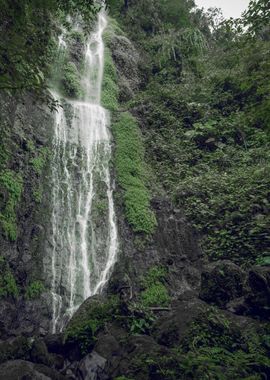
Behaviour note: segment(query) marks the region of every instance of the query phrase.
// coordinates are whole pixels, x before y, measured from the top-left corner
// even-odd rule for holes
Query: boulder
[[[50,366],[52,365],[52,360],[48,352],[47,347],[43,340],[41,339],[37,339],[35,340],[34,340],[30,354],[31,361],[35,363],[38,363]]]
[[[253,315],[265,319],[270,319],[270,267],[262,267],[256,266],[249,271],[248,278],[248,283],[250,290],[246,298],[246,304],[248,308],[247,314]]]
[[[240,297],[244,295],[246,280],[246,275],[245,271],[235,264],[227,260],[215,262],[204,267],[201,277],[201,285],[200,298],[205,301],[209,303],[214,304],[218,306],[223,307],[230,301],[236,298]]]
[[[166,313],[163,317],[159,318],[155,324],[153,334],[158,343],[171,348],[179,345],[183,338],[185,337],[190,325],[202,312],[206,311],[208,305],[204,302],[195,297],[193,293],[187,292],[176,301],[172,306],[172,310],[170,313]]]
[[[99,355],[97,352],[93,351],[82,359],[79,364],[79,366],[77,372],[77,379],[80,380],[107,380],[108,376],[104,373],[106,363],[106,359]]]
[[[0,380],[43,380],[63,380],[68,379],[55,370],[40,364],[34,364],[30,362],[22,360],[11,360],[13,361],[8,361],[1,365],[0,366]]]
[[[31,347],[31,342],[29,338],[18,336],[20,337],[11,338],[5,341],[1,342],[0,343],[0,363],[2,363],[8,360],[13,359],[24,359],[28,358],[30,353]]]

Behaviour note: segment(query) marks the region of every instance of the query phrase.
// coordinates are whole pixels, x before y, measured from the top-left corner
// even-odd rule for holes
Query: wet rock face
[[[156,232],[153,238],[153,246],[159,259],[161,264],[169,268],[169,272],[168,281],[171,289],[174,294],[179,295],[187,291],[194,290],[198,290],[200,286],[200,271],[203,255],[195,232],[187,222],[180,210],[173,208],[169,201],[156,199],[152,202],[157,216],[158,224]]]
[[[180,343],[187,333],[189,327],[192,322],[197,318],[200,313],[205,312],[207,308],[207,304],[202,301],[198,299],[192,294],[189,291],[184,298],[181,298],[175,302],[173,308],[171,312],[158,319],[154,327],[154,336],[158,343],[165,346],[170,347],[175,347]]]
[[[118,209],[119,232],[121,245],[119,257],[111,278],[109,285],[109,291],[114,292],[118,292],[124,288],[132,287],[132,292],[135,293],[140,290],[140,281],[149,269],[155,266],[161,266],[167,269],[166,283],[172,297],[176,297],[185,292],[193,290],[198,292],[200,287],[201,272],[203,257],[198,238],[193,230],[187,223],[180,210],[175,210],[169,201],[165,199],[154,199],[153,206],[157,216],[158,226],[150,241],[145,241],[139,236],[135,237],[124,219],[122,211]],[[127,294],[128,298],[133,294]]]
[[[53,114],[29,93],[21,99],[13,97],[0,97],[0,121],[4,128],[2,132],[4,136],[2,143],[7,152],[6,161],[1,164],[1,170],[8,170],[21,177],[23,183],[21,196],[15,208],[16,218],[15,224],[16,236],[11,239],[1,227],[0,232],[0,255],[6,262],[17,284],[19,297],[8,297],[0,299],[0,330],[2,339],[23,333],[30,334],[42,334],[48,331],[48,313],[46,300],[30,300],[25,297],[25,288],[32,282],[36,280],[42,280],[44,248],[44,238],[49,218],[50,203],[49,178],[49,157],[43,167],[39,166],[42,153],[46,149],[49,155],[52,134]],[[0,199],[6,196],[5,191],[0,190]]]
[[[140,57],[138,51],[134,47],[130,40],[124,36],[120,36],[113,34],[110,43],[110,48],[112,52],[112,56],[117,70],[119,90],[119,100],[125,102],[129,100],[134,96],[134,92],[138,89],[141,81],[138,66],[140,61]]]

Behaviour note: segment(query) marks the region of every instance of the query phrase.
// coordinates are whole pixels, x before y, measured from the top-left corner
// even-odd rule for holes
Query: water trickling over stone
[[[113,199],[113,191],[111,183],[109,165],[111,154],[110,137],[108,129],[109,123],[109,114],[100,104],[104,59],[104,47],[102,35],[107,23],[106,15],[101,13],[98,18],[97,29],[92,34],[87,44],[85,54],[85,72],[82,83],[84,94],[82,101],[62,101],[62,106],[55,115],[55,128],[53,165],[52,169],[53,187],[52,237],[51,262],[52,322],[52,332],[61,330],[66,322],[86,298],[101,291],[106,283],[116,259],[117,249],[117,232]]]

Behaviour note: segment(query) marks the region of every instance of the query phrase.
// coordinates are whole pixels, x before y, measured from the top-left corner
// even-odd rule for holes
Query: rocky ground
[[[254,267],[246,271],[229,261],[221,261],[209,264],[203,257],[196,238],[180,212],[171,208],[168,202],[155,200],[154,205],[156,209],[160,226],[152,243],[142,250],[131,248],[123,260],[119,261],[106,295],[93,297],[87,300],[76,313],[62,334],[34,336],[25,330],[20,337],[10,331],[5,333],[9,338],[0,342],[0,379],[67,379],[100,380],[121,378],[132,379],[167,379],[159,370],[157,363],[165,357],[171,360],[171,365],[177,366],[174,362],[175,349],[195,342],[196,338],[201,339],[197,331],[194,335],[193,327],[196,323],[221,336],[232,338],[244,346],[244,334],[261,331],[269,317],[270,285],[270,270],[266,267]],[[170,295],[170,302],[164,307],[151,307],[151,318],[147,312],[138,306],[141,289],[139,275],[155,264],[166,268],[167,274],[165,283]]]

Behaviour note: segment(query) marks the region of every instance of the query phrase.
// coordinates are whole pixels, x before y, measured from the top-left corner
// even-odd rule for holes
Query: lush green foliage
[[[154,231],[156,224],[156,218],[150,206],[150,193],[146,186],[146,174],[144,160],[144,152],[142,139],[136,119],[128,112],[117,112],[120,107],[118,100],[118,90],[116,69],[112,60],[110,49],[106,48],[105,55],[104,74],[102,90],[102,103],[104,107],[114,112],[112,123],[112,132],[116,143],[115,152],[115,164],[117,179],[119,184],[124,191],[125,216],[135,232],[141,232],[146,234],[150,234]],[[113,24],[104,39],[108,42],[110,38],[110,34],[120,29]]]
[[[50,153],[49,149],[47,147],[43,147],[38,150],[36,156],[30,160],[30,162],[32,165],[37,175],[41,175],[43,170],[45,166],[48,161]]]
[[[32,282],[27,286],[25,291],[25,295],[27,299],[35,299],[40,297],[40,296],[45,290],[44,284],[40,281],[38,280]]]
[[[129,309],[131,312],[128,322],[128,328],[132,334],[149,334],[151,330],[156,319],[156,317],[152,311],[150,307],[164,307],[168,306],[171,300],[167,289],[165,284],[166,280],[167,272],[165,268],[160,266],[154,266],[148,270],[145,276],[141,280],[141,290],[138,296],[137,300],[129,305]]]
[[[102,96],[101,101],[103,106],[107,109],[111,111],[117,111],[119,107],[118,100],[118,90],[116,70],[112,59],[110,50],[106,47],[105,52],[104,73],[103,77],[102,92]]]
[[[160,182],[178,206],[184,209],[188,218],[201,235],[204,251],[213,259],[228,258],[245,265],[257,262],[263,262],[269,255],[269,194],[269,117],[270,113],[269,92],[270,77],[269,40],[266,34],[269,27],[268,11],[264,1],[251,2],[249,9],[241,24],[250,27],[246,32],[229,22],[217,24],[215,11],[207,15],[196,9],[191,13],[192,1],[167,2],[165,11],[161,0],[156,4],[148,0],[143,5],[140,1],[130,5],[125,17],[121,14],[119,21],[141,47],[144,58],[144,75],[148,80],[146,87],[133,101],[132,106],[142,125],[147,157],[156,174],[156,183]],[[144,7],[155,6],[155,15],[143,11]],[[178,18],[174,20],[175,8],[184,10]],[[129,28],[130,20],[134,18],[138,21]]]
[[[69,97],[74,98],[79,98],[81,94],[81,86],[79,73],[77,69],[75,64],[72,62],[67,62],[63,69],[63,74],[62,85],[64,94]]]
[[[267,343],[267,328],[257,332],[250,329],[244,331],[230,320],[218,309],[210,308],[198,316],[196,321],[192,324],[183,342],[179,345],[169,351],[166,355],[157,353],[147,353],[134,359],[132,366],[135,374],[138,368],[141,374],[143,373],[150,378],[161,378],[165,380],[192,379],[214,379],[218,380],[245,379],[250,379],[257,380],[264,378],[269,371],[270,363],[268,356],[269,347]]]
[[[57,33],[55,26],[55,20],[65,21],[67,15],[75,16],[80,14],[88,24],[88,25],[99,8],[100,5],[88,0],[26,0],[0,0],[1,13],[0,20],[0,28],[1,34],[6,38],[1,40],[0,45],[1,57],[0,62],[0,89],[9,90],[14,90],[33,89],[43,92],[45,87],[46,80],[56,49],[53,39],[53,35]]]
[[[118,180],[121,187],[125,190],[124,197],[124,201],[127,219],[135,232],[143,232],[149,234],[153,232],[156,225],[156,221],[154,213],[150,209],[150,193],[145,185],[144,154],[142,141],[136,119],[131,116],[131,114],[124,112],[125,113],[120,113],[117,119],[112,125],[112,131],[116,142],[115,159],[115,166]]]
[[[8,265],[5,259],[1,256],[0,257],[0,298],[7,297],[12,297],[16,299],[19,295],[19,291],[15,278]]]
[[[84,354],[88,353],[91,349],[96,339],[96,335],[100,329],[104,328],[105,324],[111,321],[115,318],[118,313],[119,301],[117,297],[113,296],[107,300],[107,302],[102,303],[102,302],[93,300],[85,310],[78,315],[75,315],[69,323],[65,332],[65,338],[67,342],[75,342],[79,345],[81,353]]]
[[[23,187],[23,180],[21,175],[11,170],[6,169],[0,172],[0,186],[1,192],[4,196],[4,204],[1,209],[0,214],[0,224],[7,238],[13,241],[17,239],[17,220],[16,209],[22,193]]]
[[[165,268],[161,267],[153,267],[148,271],[147,275],[143,278],[142,285],[144,289],[140,294],[140,300],[141,304],[144,308],[154,306],[166,306],[169,304],[170,300],[169,294],[167,289],[164,283],[165,283],[167,272]]]

